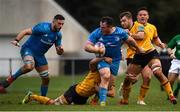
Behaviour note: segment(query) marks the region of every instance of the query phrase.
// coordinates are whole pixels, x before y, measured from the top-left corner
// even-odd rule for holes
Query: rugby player
[[[61,43],[62,35],[60,31],[64,24],[64,22],[65,18],[62,15],[58,14],[56,15],[55,15],[53,20],[51,23],[47,22],[43,22],[39,23],[32,28],[28,28],[21,31],[13,41],[11,41],[12,44],[19,47],[19,41],[21,41],[26,35],[30,35],[29,39],[22,45],[20,53],[21,53],[22,59],[24,63],[24,64],[16,73],[12,74],[9,75],[6,80],[0,82],[1,89],[2,88],[6,88],[12,84],[16,79],[22,75],[31,71],[35,68],[37,72],[38,72],[40,76],[42,81],[40,89],[41,93],[42,96],[46,96],[48,90],[49,80],[48,63],[46,59],[45,54],[51,46],[55,45],[56,50],[58,55],[61,55],[64,51]]]

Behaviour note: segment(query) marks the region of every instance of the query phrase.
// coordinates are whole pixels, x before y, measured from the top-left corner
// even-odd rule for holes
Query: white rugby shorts
[[[169,70],[169,74],[170,73],[180,74],[180,60],[178,59],[173,59],[171,62],[171,66]]]

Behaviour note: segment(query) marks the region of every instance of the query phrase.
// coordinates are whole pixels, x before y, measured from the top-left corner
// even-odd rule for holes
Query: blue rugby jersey
[[[104,35],[103,35],[101,30],[102,29],[98,28],[91,33],[88,38],[88,41],[92,42],[94,44],[98,42],[102,42],[105,46],[106,49],[104,57],[105,56],[110,57],[114,60],[121,60],[122,56],[121,55],[121,46],[123,41],[127,40],[128,36],[127,32],[122,29],[123,28],[118,27],[117,26],[115,30],[112,34]]]
[[[56,32],[52,31],[51,25],[52,24],[47,22],[44,22],[40,23],[36,25],[32,28],[32,34],[29,38],[24,44],[23,47],[27,47],[31,49],[33,52],[33,53],[42,55],[46,53],[50,47],[54,44],[57,46],[61,45],[61,41],[62,35],[60,31]]]

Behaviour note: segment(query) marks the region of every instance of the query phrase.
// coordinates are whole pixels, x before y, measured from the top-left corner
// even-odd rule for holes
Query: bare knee
[[[34,68],[33,64],[25,64],[24,66],[24,70],[25,72],[29,72],[33,70]]]

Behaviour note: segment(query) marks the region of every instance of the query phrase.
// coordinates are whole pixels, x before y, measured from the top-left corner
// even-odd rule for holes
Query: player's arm
[[[62,55],[64,53],[64,49],[62,45],[62,34],[59,32],[57,36],[57,40],[55,42],[56,53],[59,55]]]
[[[171,58],[175,58],[174,54],[172,50],[175,48],[176,44],[176,40],[174,39],[177,37],[175,37],[171,39],[167,46],[168,53]]]
[[[166,48],[166,45],[162,42],[158,36],[153,38],[153,43],[157,46],[163,49]]]
[[[144,53],[144,50],[142,48],[138,47],[138,46],[135,40],[130,36],[128,36],[128,38],[125,42],[129,45],[135,48],[136,52],[139,53]]]
[[[132,38],[136,40],[143,40],[145,36],[144,27],[143,25],[139,24],[137,27],[137,32],[132,34],[133,33],[129,33]]]
[[[89,41],[87,41],[84,47],[85,51],[92,53],[100,53],[100,50],[97,46],[96,48],[93,43]]]
[[[19,41],[26,35],[31,35],[32,33],[32,29],[31,28],[27,28],[27,29],[22,30],[13,41],[11,41],[12,44],[16,46],[19,46]]]
[[[143,40],[144,39],[145,33],[144,31],[138,31],[138,32],[134,34],[130,33],[129,33],[132,38],[136,40]]]
[[[89,65],[89,69],[92,71],[96,71],[97,66],[96,68],[96,66],[98,62],[104,59],[106,62],[111,63],[112,63],[112,58],[107,57],[103,57],[101,58],[95,58],[90,61]]]
[[[172,57],[172,59],[176,58],[171,48],[167,48],[168,53],[171,59]]]

